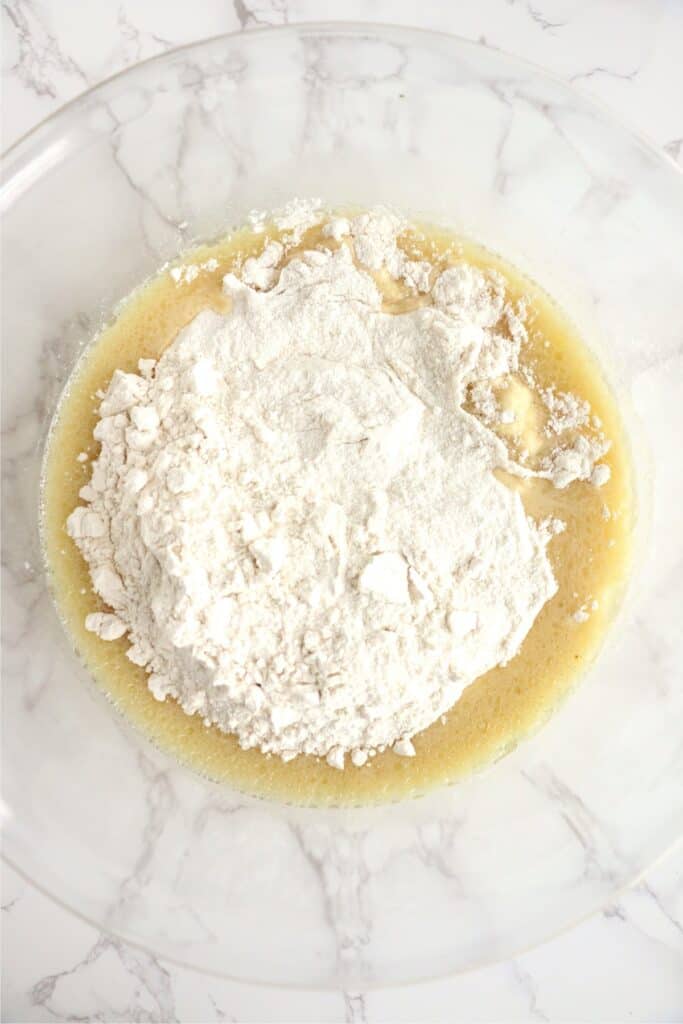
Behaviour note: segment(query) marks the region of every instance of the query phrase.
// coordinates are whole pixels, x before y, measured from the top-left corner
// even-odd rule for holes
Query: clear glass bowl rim
[[[683,169],[672,156],[655,143],[645,132],[629,124],[604,103],[540,64],[501,48],[490,46],[455,33],[397,22],[324,19],[308,20],[280,25],[267,25],[217,34],[179,45],[134,63],[93,84],[42,119],[9,145],[0,155],[0,213],[12,199],[12,195],[7,196],[7,186],[32,160],[40,150],[46,134],[63,120],[75,114],[94,96],[105,93],[110,86],[125,78],[131,81],[154,65],[172,61],[177,57],[223,41],[228,42],[244,37],[282,35],[300,36],[332,33],[352,38],[377,37],[384,31],[458,43],[462,47],[491,53],[554,84],[606,118],[653,158],[683,178]],[[26,882],[62,909],[84,923],[154,957],[183,969],[194,971],[202,975],[275,989],[295,988],[302,991],[323,991],[322,986],[299,984],[291,986],[232,974],[186,962],[166,953],[159,953],[144,943],[123,935],[84,913],[35,880],[0,848],[0,858]],[[640,880],[647,871],[683,847],[683,835],[651,861],[614,889],[610,896],[541,939],[515,951],[514,956],[521,955],[565,934],[596,914]],[[444,978],[443,972],[424,976],[416,982],[369,985],[367,989],[390,987],[397,988]],[[505,961],[494,956],[475,965],[453,970],[451,977]]]

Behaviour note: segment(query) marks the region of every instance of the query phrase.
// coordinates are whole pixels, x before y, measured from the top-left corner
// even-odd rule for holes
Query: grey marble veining
[[[673,857],[649,873],[649,878],[588,922],[549,943],[510,962],[459,977],[408,988],[362,994],[355,992],[335,993],[277,992],[203,977],[156,960],[148,954],[101,935],[46,900],[11,871],[6,873],[2,909],[5,936],[4,1004],[6,1020],[43,1021],[73,1019],[164,1022],[181,1021],[291,1021],[404,1022],[428,1020],[613,1021],[626,1019],[674,1021],[680,1017],[683,936],[679,921],[683,905],[683,872]],[[35,934],[38,920],[42,931],[51,930],[60,940],[45,941]]]
[[[676,1019],[683,1014],[683,888],[679,858],[674,857],[632,891],[574,931],[522,957],[457,978],[396,991],[327,993],[283,992],[204,978],[101,934],[51,903],[8,870],[1,908],[5,933],[4,1006],[7,1020],[338,1020],[357,1021],[451,1019],[483,1020]],[[618,14],[624,24],[618,40],[611,27],[615,9],[599,3],[589,12],[577,3],[486,3],[448,12],[439,5],[402,4],[400,21],[451,30],[543,63],[622,110],[630,123],[648,132],[675,160],[681,157],[681,126],[676,104],[660,102],[669,91],[683,19],[669,4],[657,4],[655,17],[638,4]],[[5,131],[16,136],[56,106],[108,74],[175,45],[221,31],[321,17],[319,5],[295,0],[257,4],[236,0],[232,9],[206,1],[169,12],[159,3],[104,5],[98,15],[70,16],[65,5],[9,0],[3,7],[6,37],[3,60],[8,118]],[[413,861],[430,868],[447,911],[467,918],[468,908],[461,880],[473,867],[460,861],[459,829],[476,828],[476,821],[428,818],[412,834],[393,836],[386,847],[355,824],[341,836],[303,817],[299,823],[283,822],[279,840],[294,869],[308,875],[315,896],[310,909],[340,964],[372,982],[372,965],[388,936],[373,924],[372,906],[382,886],[389,890]],[[128,908],[144,892],[155,870],[171,870],[191,886],[202,884],[179,842],[187,825],[180,808],[192,805],[192,841],[211,845],[222,832],[216,825],[228,814],[237,836],[243,820],[252,829],[260,813],[226,797],[186,799],[182,782],[160,762],[139,753],[131,791],[132,827],[137,830],[127,875],[112,888],[108,919],[124,930]],[[183,74],[196,77],[196,105],[186,112],[169,158],[168,187],[151,189],[127,124],[141,111],[103,107],[101,115],[111,126],[112,181],[126,193],[148,257],[155,263],[183,242],[184,223],[195,202],[185,164],[189,132],[222,132],[220,119],[212,116],[212,90],[188,59]],[[557,835],[568,842],[570,877],[608,887],[629,868],[619,837],[562,777],[542,766],[520,778],[514,799],[549,801],[558,808]],[[499,142],[492,156],[499,193],[515,189],[520,157],[506,109],[507,85],[491,83],[492,96],[501,107]],[[610,217],[634,199],[617,186],[593,186],[585,152],[572,150],[577,166],[586,166],[586,185],[577,195],[578,209]],[[59,346],[45,348],[45,376],[57,394],[63,358],[90,330],[92,312],[83,312],[59,332]],[[546,120],[571,143],[571,121],[565,110],[529,98],[529,115]],[[387,49],[378,72],[389,86],[411,72],[399,47]],[[344,5],[343,16],[397,21],[396,6],[386,3]],[[187,934],[210,938],[214,922],[180,907],[180,925]],[[326,53],[314,44],[305,55],[304,83],[325,73]],[[21,618],[33,602],[31,565],[21,558],[11,571],[25,576],[25,601],[11,612]],[[413,144],[419,148],[420,122],[404,123],[398,110],[387,104],[388,128],[413,133]],[[329,112],[309,102],[301,130],[302,141]],[[23,451],[21,416],[3,441],[17,457]],[[48,679],[25,698],[50,710]],[[670,352],[651,369],[658,375],[681,350],[672,340]],[[245,154],[234,148],[234,182],[244,176]],[[668,658],[664,628],[652,641],[661,659]],[[229,72],[241,83],[252,70],[237,61]],[[638,369],[648,371],[648,352],[643,348]],[[113,718],[109,727],[121,736],[126,729]],[[46,295],[44,316],[52,311]]]

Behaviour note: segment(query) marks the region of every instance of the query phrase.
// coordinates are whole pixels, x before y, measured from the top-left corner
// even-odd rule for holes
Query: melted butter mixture
[[[115,368],[136,373],[139,358],[158,358],[183,326],[205,307],[228,312],[221,288],[223,275],[262,250],[266,236],[242,231],[217,244],[192,250],[178,266],[218,261],[214,270],[202,269],[195,279],[176,281],[165,271],[138,289],[84,355],[63,398],[49,441],[44,472],[43,531],[46,556],[57,607],[82,659],[118,709],[159,746],[204,775],[261,796],[309,804],[355,804],[397,799],[458,779],[502,756],[538,727],[561,702],[595,656],[620,599],[628,571],[634,511],[630,460],[624,431],[614,399],[596,363],[564,315],[539,288],[495,255],[446,233],[429,230],[404,236],[400,243],[413,258],[428,258],[440,270],[462,258],[484,269],[493,268],[504,276],[509,300],[527,299],[529,339],[520,356],[538,388],[554,387],[588,401],[612,447],[605,458],[612,476],[601,488],[579,481],[560,491],[544,480],[500,476],[506,484],[518,490],[527,512],[537,520],[553,515],[565,521],[567,529],[549,543],[548,554],[560,589],[539,614],[518,655],[508,665],[494,669],[470,686],[446,717],[415,737],[416,756],[410,760],[385,750],[359,769],[349,763],[341,773],[316,757],[301,756],[289,762],[240,748],[235,738],[186,715],[174,701],[157,702],[146,687],[146,672],[126,659],[127,639],[106,643],[83,627],[87,613],[106,609],[91,587],[87,566],[65,529],[66,518],[79,502],[78,491],[89,478],[90,464],[76,459],[82,451],[95,458],[98,447],[91,434],[98,418],[96,392],[106,387]],[[532,466],[559,441],[544,434],[547,412],[537,391],[522,374],[503,381],[496,395],[500,407],[516,413],[513,422],[494,426],[515,459],[525,450]],[[383,293],[385,312],[402,312],[428,302],[380,272],[373,275]],[[336,246],[315,227],[287,255],[321,244]]]

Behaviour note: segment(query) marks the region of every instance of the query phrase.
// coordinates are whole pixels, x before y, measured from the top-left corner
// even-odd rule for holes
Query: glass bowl
[[[683,183],[671,163],[563,83],[519,60],[446,35],[384,26],[333,24],[267,29],[192,45],[139,65],[84,95],[37,128],[6,155],[2,189],[4,269],[3,338],[4,628],[3,747],[4,849],[7,860],[50,895],[98,926],[182,964],[252,982],[366,988],[443,975],[509,956],[556,933],[602,905],[675,842],[683,823],[683,717],[680,622],[682,469]],[[622,402],[630,433],[638,488],[637,563],[624,608],[588,677],[542,731],[480,775],[417,800],[360,810],[306,810],[252,799],[201,778],[156,749],[111,707],[74,654],[48,595],[37,531],[41,453],[57,398],[79,354],[112,309],[134,286],[191,242],[216,236],[255,208],[274,208],[294,196],[320,196],[330,204],[387,204],[473,236],[530,273],[568,310],[600,358]]]

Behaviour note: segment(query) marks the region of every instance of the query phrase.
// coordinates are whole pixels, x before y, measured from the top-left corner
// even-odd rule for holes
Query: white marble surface
[[[167,966],[142,953],[109,940],[54,905],[10,871],[5,872],[3,890],[3,1018],[7,1020],[264,1021],[313,1020],[678,1020],[683,1019],[683,866],[675,853],[606,911],[559,938],[511,962],[441,982],[370,994],[283,992],[205,979],[190,971]],[[3,7],[3,66],[6,144],[89,85],[127,65],[178,44],[239,27],[334,16],[395,21],[449,30],[515,52],[551,69],[607,103],[630,125],[643,131],[675,159],[683,160],[683,127],[679,101],[683,79],[677,57],[683,32],[683,7],[671,2],[617,4],[568,2],[447,4],[386,2],[331,4],[277,0],[252,5],[236,0],[233,7],[203,0],[184,5],[154,3],[78,5],[51,0],[42,3],[8,2]]]

